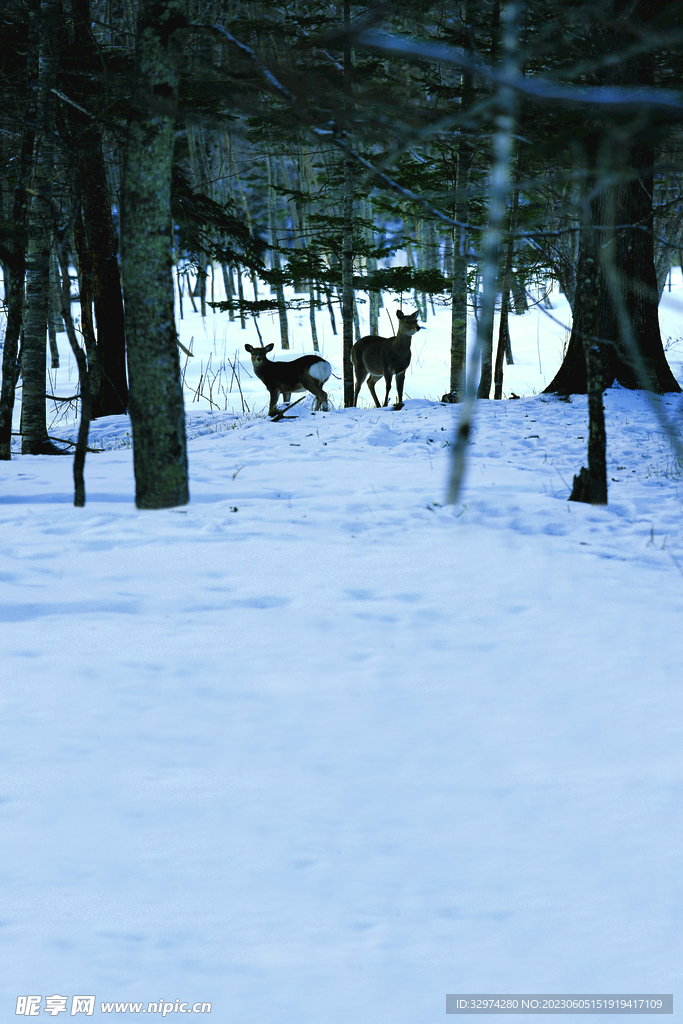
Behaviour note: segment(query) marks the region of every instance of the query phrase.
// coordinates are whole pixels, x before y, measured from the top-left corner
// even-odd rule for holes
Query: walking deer
[[[321,409],[328,411],[328,396],[321,386],[331,376],[332,368],[328,361],[317,355],[306,355],[291,361],[275,361],[267,359],[267,355],[274,347],[273,343],[259,348],[246,344],[245,348],[250,354],[256,376],[261,380],[268,390],[270,397],[269,416],[277,415],[277,404],[280,394],[285,395],[285,401],[289,401],[289,395],[293,392],[310,391],[316,398],[315,410]]]
[[[387,339],[376,335],[369,335],[362,338],[353,346],[351,356],[355,372],[356,380],[353,405],[356,407],[361,386],[367,377],[368,386],[377,407],[381,407],[375,389],[375,383],[383,376],[386,384],[385,408],[388,404],[392,377],[395,376],[398,400],[394,406],[397,410],[403,408],[403,390],[405,374],[411,360],[411,337],[422,329],[417,322],[417,312],[407,315],[400,310],[396,310],[399,324],[396,336]]]

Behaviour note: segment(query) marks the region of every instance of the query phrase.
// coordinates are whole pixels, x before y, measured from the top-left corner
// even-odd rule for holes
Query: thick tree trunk
[[[90,375],[93,417],[120,414],[127,412],[127,393],[124,316],[118,257],[118,246],[105,168],[101,128],[96,120],[70,105],[66,105],[76,163],[78,168],[84,229],[79,250],[79,261],[87,246],[87,259],[92,269],[92,292],[97,330],[95,355],[99,369],[98,379]],[[93,61],[99,60],[91,28],[90,0],[73,0],[74,52],[81,59],[85,72],[84,76],[74,75],[69,87],[76,102],[88,109],[90,105],[88,94],[88,73]]]
[[[83,136],[77,150],[85,234],[92,264],[93,297],[96,323],[97,355],[100,372],[99,390],[93,398],[93,416],[115,415],[127,412],[127,393],[124,314],[117,249],[117,242],[106,178],[101,136],[94,132]]]
[[[613,264],[610,259],[612,247],[604,247],[602,264],[606,283],[605,305],[612,310],[608,340],[614,340],[617,344],[607,348],[606,379],[611,377],[624,387],[631,388],[641,387],[658,393],[681,390],[669,366],[663,349],[658,312],[659,295],[654,257],[653,220],[653,180],[654,146],[638,142],[625,148],[623,163],[635,176],[625,183],[613,187],[614,221],[616,225],[616,244]]]
[[[643,388],[659,393],[682,390],[669,368],[663,348],[658,315],[658,292],[654,253],[653,224],[653,184],[654,144],[644,136],[641,118],[636,116],[631,124],[619,123],[606,114],[586,126],[584,142],[586,154],[585,163],[591,189],[601,189],[590,203],[592,231],[601,238],[596,260],[588,273],[582,265],[595,243],[588,233],[582,229],[572,332],[564,362],[545,391],[552,393],[586,393],[587,382],[582,358],[585,338],[591,334],[584,326],[585,311],[599,305],[598,329],[592,333],[598,337],[603,388],[618,383],[627,388]],[[603,40],[605,57],[631,46],[632,35],[603,27],[625,14],[636,22],[639,12],[628,0],[603,0],[603,18],[594,22],[594,36]],[[610,64],[603,75],[604,84],[637,87],[654,85],[654,72],[651,54],[642,54]],[[595,289],[596,295],[587,295],[585,288]]]
[[[60,25],[58,0],[42,0],[40,10],[40,42],[37,125],[34,151],[33,197],[30,205],[26,289],[26,311],[22,352],[22,454],[56,454],[59,450],[48,440],[46,416],[46,347],[48,318],[50,311],[50,259],[52,240],[52,188],[54,169],[55,101],[51,90],[55,87],[59,53]]]
[[[172,273],[171,190],[173,147],[178,90],[178,57],[174,31],[184,23],[184,0],[145,0],[140,4],[136,44],[136,64],[124,167],[122,225],[122,264],[128,349],[129,401],[133,438],[137,506],[144,509],[163,508],[187,503],[189,499],[185,420],[175,323]]]
[[[7,305],[7,316],[2,365],[2,389],[0,395],[0,460],[11,460],[11,434],[16,385],[18,377],[18,347],[24,313],[25,263],[28,240],[28,218],[30,202],[27,187],[30,177],[34,144],[38,97],[39,12],[40,0],[30,0],[28,15],[27,63],[26,74],[28,100],[25,110],[24,125],[13,202],[13,222],[14,226],[13,257],[9,268],[9,279],[6,297]]]
[[[559,394],[586,393],[587,387],[584,341],[591,334],[586,324],[595,305],[599,307],[596,336],[600,347],[600,362],[603,389],[617,383],[626,388],[643,388],[659,393],[681,391],[666,359],[661,336],[658,312],[658,292],[654,259],[652,224],[652,176],[647,174],[655,156],[650,146],[637,144],[618,151],[622,171],[636,175],[640,166],[644,173],[624,183],[609,185],[591,202],[592,232],[602,239],[597,260],[592,259],[593,244],[587,232],[582,230],[571,336],[562,365],[545,391]],[[588,169],[596,175],[596,156],[598,143],[594,141],[594,151],[589,156]]]

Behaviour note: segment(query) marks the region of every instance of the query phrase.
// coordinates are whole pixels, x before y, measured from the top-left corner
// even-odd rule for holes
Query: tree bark
[[[52,242],[52,191],[54,168],[55,100],[51,90],[55,87],[60,45],[60,10],[58,0],[42,0],[40,7],[40,35],[37,126],[34,149],[34,168],[33,193],[29,215],[28,249],[26,264],[26,311],[22,352],[22,454],[62,454],[48,439],[46,416],[46,347],[48,318],[50,310],[50,258]]]
[[[499,330],[494,371],[494,400],[501,400],[502,396],[504,372],[504,357],[510,365],[512,358],[509,330],[510,287],[512,278],[512,268],[515,244],[514,239],[514,233],[516,229],[519,200],[519,191],[515,190],[513,197],[509,216],[508,237],[501,283],[501,306],[499,322]]]
[[[354,389],[351,353],[353,347],[354,309],[353,262],[354,253],[353,228],[354,197],[353,193],[354,175],[354,167],[352,159],[348,156],[344,158],[343,171],[343,194],[342,287],[342,321],[343,355],[342,366],[344,403],[345,407],[352,407]],[[345,34],[343,60],[344,100],[344,118],[348,136],[348,125],[351,107],[351,91],[352,57],[350,38],[351,21],[350,16],[350,0],[344,0],[344,22]]]
[[[12,260],[8,265],[9,277],[7,293],[7,317],[2,366],[2,389],[0,395],[0,460],[11,460],[11,434],[16,385],[19,373],[18,358],[19,340],[23,323],[26,253],[28,242],[28,222],[30,202],[27,187],[30,178],[38,100],[38,64],[40,29],[39,9],[41,0],[31,0],[28,12],[28,30],[26,70],[27,94],[23,131],[13,201],[13,213],[14,235],[12,246]]]
[[[457,402],[460,398],[466,385],[466,365],[468,306],[468,255],[469,243],[467,229],[463,226],[453,230],[452,241],[451,341],[450,356],[450,393]],[[455,203],[455,219],[464,225],[468,218],[468,209],[467,188],[472,152],[471,147],[461,134],[458,142],[456,160]],[[463,84],[466,77],[463,73]]]
[[[70,105],[65,104],[79,177],[84,231],[82,240],[87,248],[87,259],[92,268],[92,293],[97,331],[95,356],[99,370],[97,381],[91,374],[93,417],[121,414],[127,412],[127,392],[124,315],[118,256],[118,246],[104,162],[102,133],[97,121]],[[87,88],[89,70],[98,58],[91,28],[90,0],[73,0],[74,51],[84,67],[85,76],[74,75],[69,85],[77,102],[87,110],[90,106]],[[78,260],[84,252],[82,243]]]
[[[588,471],[582,469],[575,481],[570,499],[598,505],[607,505],[606,440],[603,399],[604,381],[603,351],[600,340],[601,316],[602,310],[601,295],[605,293],[599,284],[601,278],[600,252],[603,242],[602,232],[595,231],[594,224],[599,223],[605,197],[599,194],[591,201],[591,218],[582,231],[581,242],[581,258],[577,274],[577,304],[580,296],[580,323],[589,418]]]
[[[178,52],[174,34],[184,23],[184,0],[141,0],[136,41],[135,73],[124,165],[122,225],[122,263],[128,348],[129,402],[133,436],[136,506],[147,509],[165,508],[189,502],[185,420],[174,314],[174,297],[172,276],[171,187],[174,136],[178,91]]]
[[[572,332],[564,361],[545,393],[587,393],[584,350],[586,311],[599,304],[598,329],[594,333],[599,342],[603,389],[617,383],[627,388],[642,388],[659,393],[681,390],[667,362],[662,343],[658,313],[659,296],[654,255],[653,220],[653,179],[654,149],[651,126],[644,125],[638,116],[629,124],[605,114],[584,127],[585,170],[593,188],[601,191],[589,204],[593,233],[602,239],[589,273],[582,266],[595,244],[588,231],[581,232]],[[652,55],[642,54],[611,64],[603,77],[604,84],[637,87],[655,85]],[[604,21],[595,23],[594,37],[603,39],[604,57],[610,56],[616,48],[631,46],[631,35],[623,31],[607,31],[602,25],[625,14],[626,0],[604,0]],[[637,20],[637,12],[629,4],[628,15]],[[595,289],[596,295],[587,295],[585,288]]]
[[[267,154],[269,193],[268,200],[269,230],[271,245],[271,263],[273,271],[280,271],[281,265],[276,226],[275,195],[275,187],[277,183],[277,169],[274,155],[270,149]],[[289,348],[287,312],[282,282],[278,281],[274,286],[278,305],[278,314],[280,330],[281,346],[285,351]]]
[[[78,343],[71,313],[70,283],[68,257],[63,237],[58,236],[56,241],[59,265],[61,309],[68,338],[78,368],[81,400],[81,411],[78,435],[73,464],[74,490],[74,506],[84,508],[86,501],[84,475],[84,470],[91,414],[91,401],[90,386],[86,353]]]

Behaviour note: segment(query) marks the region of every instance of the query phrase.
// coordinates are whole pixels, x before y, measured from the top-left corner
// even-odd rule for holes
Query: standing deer
[[[369,335],[362,338],[353,346],[351,356],[355,371],[356,381],[353,405],[356,407],[361,386],[367,377],[368,386],[377,407],[381,407],[375,389],[375,383],[383,376],[386,384],[385,408],[388,404],[392,375],[396,378],[398,401],[394,406],[396,410],[403,408],[403,390],[405,373],[411,361],[411,337],[422,329],[417,322],[417,311],[406,316],[401,310],[397,310],[399,325],[396,336],[388,339],[375,335]]]
[[[291,361],[271,361],[266,356],[274,347],[273,343],[259,348],[246,344],[245,348],[250,354],[256,376],[263,382],[270,394],[270,405],[268,413],[271,417],[277,415],[277,404],[280,394],[285,395],[285,401],[289,401],[289,395],[293,392],[308,391],[316,397],[315,411],[321,408],[326,412],[328,408],[328,396],[321,386],[331,376],[332,368],[328,361],[317,355],[306,355]]]

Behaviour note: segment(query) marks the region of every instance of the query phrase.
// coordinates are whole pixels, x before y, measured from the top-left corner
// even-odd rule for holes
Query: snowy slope
[[[128,421],[118,417],[93,423],[86,473],[87,507],[74,509],[70,458],[19,457],[4,465],[0,509],[0,663],[3,667],[0,807],[3,887],[0,1020],[13,1019],[17,995],[93,993],[103,1001],[208,1001],[218,1022],[413,1024],[443,1018],[445,992],[680,992],[681,966],[681,656],[683,633],[682,467],[646,396],[617,390],[606,394],[611,504],[604,510],[566,502],[571,479],[585,461],[586,400],[567,403],[528,394],[519,400],[479,403],[461,504],[443,506],[457,408],[435,403],[443,381],[426,365],[421,398],[415,366],[406,409],[310,411],[275,425],[256,415],[187,406],[192,502],[165,512],[136,512]],[[514,322],[521,375],[545,350],[523,318]],[[681,432],[683,400],[669,395],[659,409]],[[248,393],[265,407],[268,397],[257,381]],[[74,437],[75,424],[60,423],[59,436]]]

